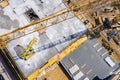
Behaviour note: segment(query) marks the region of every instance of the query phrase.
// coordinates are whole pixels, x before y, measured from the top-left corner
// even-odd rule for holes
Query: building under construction
[[[5,76],[1,71],[0,75],[4,78],[10,80],[115,80],[119,80],[120,46],[120,0],[62,0],[6,0],[1,0],[0,3],[0,43],[0,60],[5,71]]]

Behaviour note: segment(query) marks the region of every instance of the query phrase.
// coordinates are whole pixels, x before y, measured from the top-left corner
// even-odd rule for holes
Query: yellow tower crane
[[[86,20],[84,16],[81,16],[81,10],[83,10],[83,6],[84,7],[90,3],[88,1],[87,3],[83,3],[83,4],[75,6],[73,5],[71,4],[68,5],[71,7],[63,9],[48,16],[33,22],[23,27],[18,28],[12,31],[7,33],[0,36],[0,49],[5,49],[7,47],[7,43],[11,41],[22,37],[32,33],[38,31],[44,30],[46,28],[59,23],[72,18],[76,16],[79,19],[84,23],[87,19]],[[46,67],[42,67],[45,69],[49,67],[49,66],[53,64],[59,60],[61,60],[64,56],[69,55],[70,52],[71,54],[71,50],[74,50],[78,45],[79,47],[78,43],[76,43],[72,45],[66,50],[65,48],[65,52],[64,50],[60,55],[56,55],[55,57],[51,58],[45,66]],[[37,40],[33,40],[35,41],[32,41],[32,43],[30,43],[30,45],[23,54],[23,57],[25,57],[29,51],[31,47]],[[33,75],[31,74],[28,79],[29,80],[33,80],[34,76],[35,78],[36,76],[35,77],[33,72]],[[96,2],[99,0],[89,0],[91,4]],[[81,40],[79,40],[77,41],[81,43],[85,41],[86,41],[86,38]],[[35,74],[39,73],[44,70],[42,69],[37,71],[36,70]],[[87,24],[85,22],[86,26],[88,26],[89,23],[90,25],[90,23],[88,20]],[[78,4],[77,3],[76,1],[76,4],[75,5]],[[73,14],[70,13],[74,12],[73,13]],[[80,0],[76,0],[78,1]],[[105,0],[101,0],[103,1]],[[98,4],[97,6],[99,6]],[[86,8],[85,10],[87,10]]]
[[[95,6],[96,7],[100,6],[102,3],[102,5],[106,3],[103,2],[108,1],[106,2],[111,2],[111,0],[109,1],[105,0],[101,0],[101,4],[99,5],[98,0],[89,0],[84,3],[80,5],[77,3],[80,3],[80,1],[78,0],[74,3],[72,3],[72,1],[73,0],[69,0],[71,1],[71,3],[68,4],[69,9],[67,8],[63,8],[65,9],[59,10],[59,11],[52,14],[41,19],[35,21],[27,25],[16,29],[12,31],[7,33],[0,36],[0,48],[4,48],[2,49],[6,48],[7,44],[7,42],[11,41],[16,39],[27,35],[37,31],[41,31],[45,29],[46,28],[59,23],[72,18],[75,17],[79,18],[83,22],[86,20],[84,16],[81,17],[80,15],[82,14],[79,12],[84,12],[92,8],[93,10]],[[91,7],[87,7],[87,10],[86,7],[87,6],[91,3]],[[64,0],[64,2],[67,2],[68,0]],[[94,5],[96,6],[92,5],[95,4],[98,3],[98,5]],[[72,11],[74,14],[71,14]],[[84,0],[81,1],[84,2]],[[85,10],[82,9],[84,9],[85,7]],[[78,6],[75,6],[76,5]]]
[[[69,10],[68,8],[65,8],[48,16],[44,18],[37,20],[23,27],[18,28],[12,31],[7,33],[0,36],[0,48],[1,48],[3,49],[7,47],[7,43],[11,41],[27,35],[37,31],[41,31],[43,30],[44,32],[44,29],[51,26],[59,23],[72,18],[76,16],[77,17],[83,22],[87,20],[86,18],[85,20],[85,17],[79,15],[81,15],[79,10],[80,10],[84,7],[89,4],[89,2],[88,2],[86,3],[85,3],[81,5],[74,6],[71,4],[69,4],[70,6]],[[98,1],[96,0],[91,0],[93,1],[88,0],[90,1],[90,3],[94,3]],[[75,14],[71,14],[71,12],[75,13]],[[79,14],[76,14],[77,12]],[[65,1],[66,3],[66,0]],[[77,2],[76,3],[77,5]],[[72,6],[74,7],[71,7]]]
[[[99,3],[98,5],[91,5],[94,4],[98,3],[98,0],[89,0],[84,3],[84,0],[82,0],[82,2],[81,6],[79,3],[81,3],[81,1],[77,0],[77,1],[73,3],[72,0],[69,1],[71,1],[68,5],[69,9],[67,8],[65,8],[48,16],[46,17],[33,22],[23,27],[18,28],[12,31],[0,36],[0,48],[4,49],[5,47],[6,49],[7,45],[8,42],[24,36],[32,33],[38,31],[40,31],[41,34],[44,30],[44,29],[48,27],[64,21],[72,18],[76,16],[78,18],[83,22],[87,20],[88,19],[84,19],[86,18],[82,16],[81,18],[80,14],[81,16],[81,11],[84,12],[89,10],[90,9],[94,9],[94,7],[98,7],[99,5],[100,4],[100,5],[103,4],[101,5],[106,4],[103,2],[108,1],[106,2],[110,2],[112,1],[102,0],[101,0],[101,4]],[[91,6],[86,9],[86,5],[87,7],[90,3]],[[67,0],[64,0],[64,2],[67,2]],[[72,11],[74,14],[71,14]],[[87,28],[89,28],[88,26]]]
[[[37,38],[33,38],[30,42],[27,48],[22,54],[22,58],[25,59],[27,58],[28,53],[32,50],[32,46],[36,43],[38,39]]]

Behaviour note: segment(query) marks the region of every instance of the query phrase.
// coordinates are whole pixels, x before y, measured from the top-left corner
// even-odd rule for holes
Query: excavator
[[[32,39],[29,44],[25,51],[22,53],[22,59],[26,59],[25,60],[31,57],[33,54],[29,54],[30,51],[31,53],[34,49],[32,47],[37,41],[38,39],[36,37]]]

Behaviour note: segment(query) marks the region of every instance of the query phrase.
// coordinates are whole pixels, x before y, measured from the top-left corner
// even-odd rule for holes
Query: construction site
[[[0,0],[0,63],[0,80],[120,80],[120,0]]]

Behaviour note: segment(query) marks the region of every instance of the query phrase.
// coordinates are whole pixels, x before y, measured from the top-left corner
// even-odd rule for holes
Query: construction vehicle
[[[28,58],[32,56],[32,55],[28,53],[33,51],[33,50],[32,46],[36,43],[38,39],[37,38],[33,38],[30,42],[27,48],[22,54],[22,59],[27,59]],[[28,57],[28,56],[29,56],[29,57]]]
[[[3,8],[7,6],[8,5],[8,1],[6,0],[0,0],[0,6]]]

